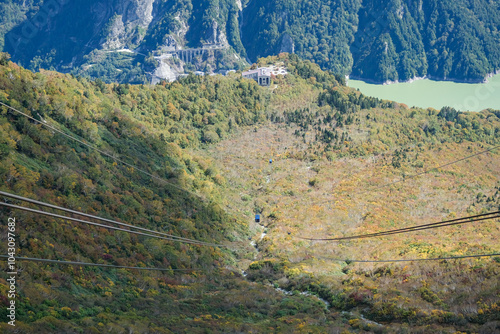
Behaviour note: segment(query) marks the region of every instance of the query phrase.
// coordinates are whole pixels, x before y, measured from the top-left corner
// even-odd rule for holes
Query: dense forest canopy
[[[428,75],[437,79],[480,80],[500,67],[500,33],[498,29],[500,18],[498,3],[485,1],[445,1],[427,0],[408,2],[397,0],[386,1],[372,0],[342,0],[336,1],[314,0],[310,1],[271,1],[264,3],[256,1],[250,2],[244,13],[249,19],[243,24],[243,42],[251,59],[279,52],[285,35],[290,35],[295,45],[295,52],[304,58],[313,60],[324,69],[329,69],[335,72],[380,82],[407,80]]]
[[[225,69],[240,69],[261,57],[287,52],[293,52],[320,65],[322,69],[377,82],[400,81],[426,76],[441,80],[482,81],[487,75],[500,69],[500,13],[498,1],[476,0],[427,0],[413,1],[389,0],[297,0],[246,1],[226,0],[124,1],[50,2],[9,0],[0,3],[0,48],[10,53],[15,61],[31,70],[50,69],[101,79],[107,82],[138,83],[151,82],[151,74],[159,65],[153,54],[179,49],[200,48],[207,45],[217,46],[211,53],[185,63],[185,72],[199,70],[209,72]],[[136,50],[135,54],[114,54],[121,48]]]

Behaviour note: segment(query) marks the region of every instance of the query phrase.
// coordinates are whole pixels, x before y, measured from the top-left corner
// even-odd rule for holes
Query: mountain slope
[[[11,54],[14,60],[33,70],[54,68],[60,71],[68,72],[72,70],[80,74],[100,78],[107,81],[118,80],[122,82],[137,83],[152,82],[151,73],[163,62],[169,67],[175,67],[179,61],[171,58],[177,49],[208,48],[201,58],[183,61],[190,71],[194,67],[205,71],[239,67],[242,62],[237,55],[244,52],[239,36],[238,21],[239,8],[234,0],[215,1],[169,1],[141,0],[104,2],[95,0],[80,3],[68,2],[41,2],[39,10],[20,24],[6,32],[5,38],[7,42],[4,49]],[[169,57],[153,59],[153,53],[158,56],[162,54]],[[182,68],[169,70],[184,73]],[[117,54],[122,55],[121,59],[116,59]],[[115,72],[124,72],[118,77]]]
[[[0,190],[187,238],[222,244],[228,248],[196,246],[126,234],[0,207],[1,221],[14,216],[17,221],[17,256],[169,269],[164,272],[40,264],[18,261],[17,331],[51,333],[108,332],[258,332],[425,331],[487,331],[499,319],[498,257],[428,262],[356,264],[349,260],[400,259],[498,253],[498,220],[365,242],[350,241],[337,244],[308,243],[295,237],[364,233],[496,210],[500,207],[498,151],[492,151],[435,171],[432,167],[500,145],[500,112],[489,110],[478,113],[461,113],[451,109],[410,109],[396,103],[367,97],[342,85],[340,79],[293,55],[259,60],[287,66],[290,76],[276,78],[272,87],[264,88],[240,76],[190,76],[173,83],[155,86],[107,84],[52,72],[32,73],[0,57],[0,101],[5,103],[169,182],[162,182],[78,143],[2,106],[0,110]],[[0,273],[1,316],[5,318],[8,306],[6,272]],[[428,169],[430,173],[384,189],[379,186]],[[261,213],[262,225],[254,224],[254,213]],[[1,331],[12,332],[10,325],[0,323]],[[328,308],[311,292],[330,302]],[[19,203],[2,197],[2,202]]]
[[[323,68],[336,72],[379,82],[406,80],[427,75],[439,79],[482,81],[486,75],[500,68],[500,56],[499,52],[500,34],[498,27],[500,20],[498,3],[485,1],[446,1],[424,0],[414,2],[369,0],[344,0],[336,2],[315,0],[311,1],[270,1],[265,4],[252,0],[244,11],[244,17],[248,18],[243,27],[243,42],[251,59],[279,52],[283,39],[289,35],[295,46],[295,52],[303,58],[313,60]]]
[[[260,57],[286,52],[295,53],[318,64],[325,70],[378,82],[403,81],[425,76],[441,80],[482,81],[487,75],[500,69],[500,11],[498,2],[485,0],[473,1],[468,0],[452,1],[422,0],[413,2],[370,0],[308,1],[274,0],[265,2],[257,1],[217,0],[203,1],[115,0],[108,3],[96,0],[79,3],[63,1],[57,2],[19,2],[11,0],[1,5],[0,9],[4,14],[0,32],[6,41],[3,49],[11,54],[15,61],[33,70],[53,68],[62,71],[113,81],[136,83],[157,82],[161,79],[173,80],[182,73],[197,70],[212,72],[222,69],[242,68],[248,65],[245,60],[247,56],[253,63]],[[197,53],[175,53],[180,49],[187,50],[197,49]]]
[[[20,24],[29,17],[33,16],[39,9],[44,0],[35,0],[19,1],[7,0],[0,3],[0,15],[1,19],[0,24],[0,50],[3,50],[5,46],[5,42],[4,38],[5,34],[15,27],[16,25]]]
[[[74,141],[2,106],[0,110],[0,189],[4,191],[131,224],[201,241],[222,243],[230,249],[184,244],[118,232],[0,207],[1,221],[16,217],[17,256],[118,265],[172,269],[161,272],[32,263],[19,260],[15,263],[19,270],[16,303],[16,328],[1,321],[0,331],[33,333],[130,332],[141,333],[267,331],[271,328],[289,332],[304,328],[318,333],[324,328],[337,326],[319,301],[305,296],[285,296],[271,287],[245,282],[233,266],[236,261],[234,250],[246,243],[248,222],[227,211],[225,178],[215,166],[214,162],[193,152],[198,147],[219,141],[238,129],[262,121],[267,92],[248,79],[192,76],[175,83],[155,86],[104,84],[53,72],[31,73],[0,56],[0,100],[26,113],[137,167],[131,168]],[[0,277],[1,316],[6,318],[9,286],[3,271]],[[162,182],[140,172],[138,168],[166,180]],[[2,201],[26,205],[2,197]]]
[[[258,212],[263,222],[252,226],[258,257],[247,256],[241,265],[248,268],[248,278],[257,282],[269,282],[285,290],[313,292],[329,302],[332,310],[343,311],[349,323],[360,331],[387,332],[451,332],[460,331],[487,332],[496,326],[499,317],[498,256],[444,261],[429,261],[425,259],[481,254],[498,254],[499,219],[410,233],[336,242],[303,240],[302,237],[327,238],[365,234],[430,223],[500,210],[499,158],[500,112],[492,110],[475,113],[461,113],[449,108],[424,110],[368,97],[341,86],[326,87],[306,76],[307,80],[291,76],[278,81],[270,102],[269,123],[220,142],[209,150],[234,190],[231,201],[249,220]],[[407,262],[385,262],[383,261],[413,259]]]

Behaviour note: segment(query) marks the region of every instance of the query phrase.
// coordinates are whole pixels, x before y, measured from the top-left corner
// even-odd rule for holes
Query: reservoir
[[[416,80],[412,82],[397,83],[385,85],[375,84],[371,84],[358,80],[348,80],[348,86],[358,89],[365,95],[372,96],[405,104],[410,107],[414,106],[424,108],[431,107],[439,110],[446,105],[462,111],[480,111],[489,108],[500,110],[500,73],[488,79],[487,83],[472,84],[466,83],[459,83],[448,81],[435,81],[428,79]]]

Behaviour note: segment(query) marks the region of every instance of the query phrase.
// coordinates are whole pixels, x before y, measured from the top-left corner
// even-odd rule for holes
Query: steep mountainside
[[[42,4],[44,0],[27,0],[19,1],[8,0],[0,2],[0,50],[4,49],[5,45],[4,37],[6,33],[12,29],[17,25],[23,22],[28,17],[32,17],[39,9],[40,4]]]
[[[9,192],[126,223],[187,238],[229,246],[247,239],[247,222],[226,212],[223,197],[225,180],[212,161],[190,152],[203,143],[217,142],[237,129],[263,120],[264,92],[252,81],[219,77],[193,77],[165,86],[106,85],[99,80],[92,82],[53,72],[32,73],[6,61],[0,53],[0,100],[52,126],[136,167],[126,166],[61,134],[4,107],[0,106],[0,190]],[[316,322],[315,315],[324,313],[321,303],[303,296],[286,298],[269,287],[250,284],[233,271],[234,255],[226,248],[179,243],[115,231],[0,207],[1,230],[9,217],[16,218],[17,256],[140,267],[160,267],[168,271],[142,271],[60,265],[50,266],[18,260],[16,311],[16,328],[0,321],[0,333],[70,333],[131,332],[138,333],[207,332],[261,331],[268,326],[293,331],[294,324],[279,319],[280,305],[286,302],[304,306],[302,311],[296,312],[297,318]],[[0,279],[0,317],[7,319],[7,277],[3,270]],[[234,307],[238,300],[246,303],[244,308]],[[155,180],[138,169],[156,175]],[[251,310],[260,314],[248,316]],[[2,201],[14,202],[2,196]]]
[[[189,70],[199,69],[205,71],[237,68],[244,63],[237,54],[244,52],[239,36],[238,23],[239,7],[234,0],[187,1],[129,0],[71,2],[62,1],[44,1],[37,11],[6,34],[5,50],[11,54],[14,60],[34,70],[41,68],[54,68],[61,71],[74,71],[82,75],[88,75],[108,80],[143,83],[153,81],[152,73],[156,68],[165,67],[175,74],[184,72],[183,64]],[[176,50],[196,49],[199,53],[179,54]],[[25,8],[18,3],[18,8]]]
[[[5,36],[4,50],[10,53],[15,61],[33,70],[53,68],[62,71],[114,81],[134,83],[157,82],[163,79],[171,80],[185,72],[199,70],[206,72],[245,67],[247,55],[252,62],[260,57],[286,52],[295,53],[320,65],[323,69],[378,82],[409,80],[415,77],[429,76],[434,78],[468,81],[479,81],[500,68],[500,5],[497,1],[447,0],[391,1],[371,0],[278,0],[263,1],[217,0],[127,0],[70,2],[65,0],[43,1],[20,1],[8,0],[0,5],[1,18],[0,37]]]
[[[500,14],[498,1],[436,0],[403,1],[399,0],[382,1],[378,0],[340,0],[335,2],[322,0],[302,1],[251,1],[244,11],[243,41],[250,59],[279,52],[287,40],[293,41],[296,53],[305,58],[313,60],[325,69],[330,69],[337,73],[347,74],[380,82],[402,80],[428,75],[438,79],[481,80],[488,74],[500,68]]]
[[[500,210],[499,158],[500,132],[500,111],[486,110],[479,113],[465,113],[450,109],[418,109],[365,96],[343,85],[340,79],[295,55],[271,57],[259,61],[288,67],[289,76],[276,78],[272,87],[263,87],[236,74],[228,76],[191,76],[163,85],[108,84],[49,71],[30,72],[9,61],[0,53],[0,101],[33,118],[0,105],[0,190],[129,224],[203,242],[216,243],[224,247],[180,243],[96,227],[0,206],[3,255],[7,244],[6,223],[9,217],[16,219],[17,267],[16,328],[0,321],[1,333],[233,333],[237,332],[322,333],[412,333],[495,332],[500,318],[500,256],[427,261],[432,258],[499,254],[499,218],[403,234],[337,242],[309,242],[299,237],[325,237],[364,234]],[[20,257],[96,263],[115,266],[156,267],[166,271],[146,271],[24,261]],[[0,271],[0,317],[6,319],[9,304],[7,272]],[[60,212],[1,196],[0,202]],[[403,263],[356,262],[358,261],[411,260]],[[254,213],[261,213],[261,224],[254,223]]]

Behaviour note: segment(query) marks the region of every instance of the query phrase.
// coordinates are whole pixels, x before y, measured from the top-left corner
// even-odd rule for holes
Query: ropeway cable
[[[150,233],[154,233],[181,240],[187,241],[191,241],[205,244],[206,242],[196,240],[177,236],[162,232],[152,230],[128,224],[105,218],[100,217],[77,211],[58,206],[17,195],[2,191],[0,191],[0,195],[19,200],[28,202],[34,204],[51,208],[82,216],[93,219],[104,221],[110,223],[140,230],[145,231]]]
[[[395,234],[406,233],[422,230],[442,227],[468,223],[472,222],[481,221],[498,218],[500,218],[500,211],[491,212],[483,214],[455,219],[433,223],[398,229],[385,231],[374,233],[344,237],[328,238],[309,238],[296,236],[296,238],[305,240],[318,241],[336,241],[358,239],[363,238],[376,237]]]
[[[201,242],[195,242],[184,240],[180,240],[142,232],[128,230],[112,226],[97,223],[65,216],[60,215],[39,210],[29,208],[21,206],[0,202],[0,206],[3,206],[30,212],[58,218],[72,221],[96,226],[108,229],[116,230],[134,234],[166,240],[203,246],[226,247],[226,246],[218,244],[214,244]]]
[[[494,150],[498,148],[500,148],[500,144],[483,151],[467,156],[454,161],[452,161],[442,165],[427,169],[419,173],[406,176],[401,179],[388,183],[382,185],[375,188],[375,189],[379,189],[385,187],[413,178],[426,174],[434,170],[445,167],[471,158]]]
[[[135,169],[146,175],[163,182],[177,189],[191,194],[205,201],[204,197],[186,189],[180,187],[160,177],[154,175],[136,166],[119,159],[108,153],[71,135],[67,134],[60,130],[52,126],[45,122],[40,121],[27,114],[0,101],[0,105],[2,105],[44,126],[65,136],[102,154],[122,164]]]
[[[490,254],[483,254],[471,255],[457,256],[453,256],[434,258],[428,258],[406,259],[401,259],[379,260],[360,260],[342,259],[323,257],[317,257],[317,258],[326,260],[343,262],[352,263],[350,262],[365,263],[373,263],[396,262],[403,262],[424,261],[428,261],[451,260],[455,259],[474,258],[499,256],[500,256],[500,253],[494,253]]]
[[[206,269],[169,269],[165,268],[145,267],[139,267],[123,266],[103,264],[93,263],[79,262],[71,261],[55,260],[35,258],[25,257],[15,257],[15,261],[26,261],[43,262],[59,264],[75,265],[82,266],[92,266],[112,268],[125,269],[151,270],[166,271],[200,271]],[[0,255],[0,258],[9,258],[8,256],[4,255]]]
[[[358,192],[353,193],[364,193],[372,190],[376,190],[408,180],[428,173],[434,170],[452,165],[459,162],[470,159],[470,158],[484,154],[494,150],[500,147],[500,145],[496,145],[486,150],[464,157],[457,160],[452,161],[439,166],[433,167],[416,174],[406,176],[398,180],[381,185],[370,189],[366,188]],[[312,204],[317,205],[333,202],[332,198],[331,200],[327,200]]]

